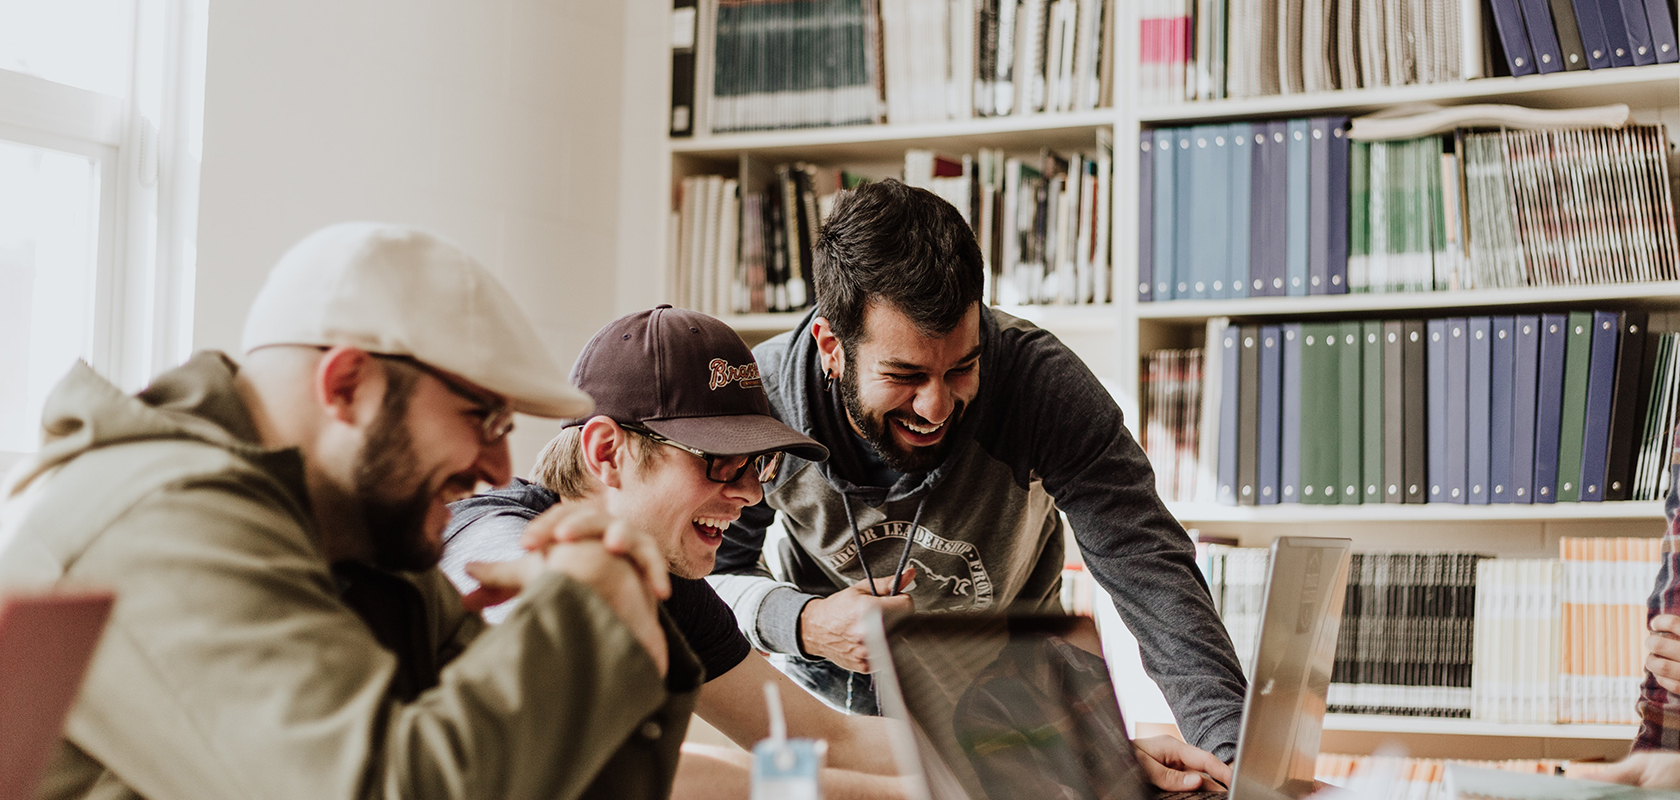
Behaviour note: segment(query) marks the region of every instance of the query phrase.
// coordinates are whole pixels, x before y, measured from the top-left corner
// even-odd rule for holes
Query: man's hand
[[[1663,689],[1680,696],[1680,616],[1665,614],[1652,618],[1649,625],[1652,632],[1645,642],[1650,653],[1644,665]]]
[[[1630,756],[1626,759],[1588,777],[1597,780],[1639,786],[1644,788],[1676,790],[1680,788],[1680,753],[1658,752],[1641,752]],[[1674,616],[1668,616],[1669,620],[1676,620]]]
[[[521,537],[521,547],[534,552],[543,552],[553,545],[597,540],[611,553],[629,560],[643,580],[649,592],[659,599],[669,598],[671,591],[666,560],[651,537],[641,530],[632,528],[609,514],[596,503],[571,501],[552,508],[529,523]]]
[[[1151,782],[1161,789],[1170,791],[1223,790],[1229,788],[1232,778],[1231,768],[1209,753],[1170,736],[1156,736],[1133,741],[1138,762]]]
[[[888,624],[914,610],[912,598],[902,594],[889,596],[895,581],[891,576],[874,580],[875,591],[881,596],[872,594],[869,581],[861,581],[828,597],[810,601],[803,608],[800,615],[801,643],[806,653],[829,660],[847,670],[866,673],[873,672],[861,622],[871,609],[878,609]],[[904,571],[899,587],[907,586],[915,577],[915,568]]]

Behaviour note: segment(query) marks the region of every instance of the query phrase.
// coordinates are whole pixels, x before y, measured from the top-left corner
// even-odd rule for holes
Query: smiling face
[[[706,478],[706,460],[688,452],[644,438],[632,445],[631,434],[606,417],[597,417],[586,423],[582,436],[588,468],[600,478],[608,513],[652,536],[673,575],[695,580],[712,573],[725,528],[739,518],[744,507],[758,503],[764,497],[756,473],[749,469],[733,483],[717,483]],[[629,448],[641,447],[640,457]]]
[[[979,390],[979,305],[972,306],[952,330],[937,336],[927,334],[898,309],[888,304],[871,303],[864,314],[863,334],[849,348],[841,345],[821,319],[815,331],[826,369],[840,378],[841,398],[854,429],[869,442],[887,465],[898,472],[922,472],[937,466],[950,448],[951,432]]]

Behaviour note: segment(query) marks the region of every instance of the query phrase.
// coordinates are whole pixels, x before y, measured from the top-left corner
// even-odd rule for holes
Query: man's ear
[[[843,376],[844,362],[844,352],[840,341],[826,317],[817,316],[812,324],[811,332],[816,342],[823,372],[827,375],[837,378]]]
[[[373,412],[377,412],[377,401],[385,384],[385,371],[372,355],[356,348],[340,346],[327,350],[316,364],[313,386],[315,399],[329,417],[337,421],[349,425],[357,425],[361,417],[358,413],[358,406],[374,404]]]
[[[601,485],[614,489],[621,488],[623,472],[629,467],[632,456],[630,450],[629,433],[610,418],[603,415],[593,417],[584,424],[579,439],[580,452],[586,469]]]

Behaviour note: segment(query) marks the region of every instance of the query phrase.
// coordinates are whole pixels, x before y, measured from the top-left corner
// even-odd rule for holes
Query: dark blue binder
[[[1467,464],[1466,485],[1467,499],[1469,504],[1488,504],[1490,500],[1491,383],[1493,379],[1491,353],[1493,335],[1491,318],[1476,317],[1468,319],[1468,377],[1467,400]]]
[[[1487,494],[1491,503],[1510,503],[1514,501],[1513,470],[1513,408],[1514,372],[1516,349],[1515,318],[1507,316],[1492,318],[1491,348],[1489,367],[1488,462],[1489,470]]]
[[[1468,501],[1467,475],[1468,471],[1468,348],[1470,332],[1467,318],[1448,318],[1446,328],[1446,475],[1443,501],[1464,504]]]
[[[1238,468],[1240,349],[1238,345],[1240,330],[1236,325],[1227,325],[1221,333],[1218,345],[1221,349],[1221,388],[1219,418],[1218,482],[1217,501],[1227,505],[1237,505],[1236,491]]]
[[[1257,459],[1258,504],[1275,504],[1279,502],[1279,488],[1282,382],[1282,329],[1278,324],[1260,327],[1259,384],[1258,413],[1259,423]]]
[[[1635,65],[1647,65],[1657,63],[1656,52],[1653,42],[1653,34],[1648,21],[1644,0],[1621,0],[1620,5],[1628,36],[1631,56]]]
[[[1301,385],[1303,336],[1301,323],[1287,323],[1282,325],[1282,373],[1281,428],[1279,454],[1279,503],[1298,503],[1302,501],[1301,477],[1302,389]]]
[[[1610,45],[1610,58],[1613,67],[1626,67],[1635,65],[1629,22],[1625,16],[1621,0],[1597,0],[1602,18],[1606,37]]]
[[[1330,124],[1329,118],[1313,118],[1308,120],[1309,130],[1308,203],[1307,231],[1308,235],[1308,295],[1320,295],[1329,293],[1329,232],[1333,225],[1329,207],[1329,170]]]
[[[1328,294],[1344,294],[1348,292],[1347,273],[1349,230],[1350,184],[1349,175],[1350,143],[1346,135],[1350,122],[1350,117],[1332,117],[1328,119],[1327,194],[1327,213],[1323,219],[1328,227],[1327,268],[1329,283]]]
[[[1543,74],[1563,71],[1565,66],[1547,0],[1518,0],[1522,9],[1522,14],[1538,72]]]
[[[1612,67],[1611,48],[1598,0],[1572,0],[1582,41],[1585,48],[1589,70]]]
[[[1308,233],[1310,209],[1310,129],[1307,119],[1290,120],[1286,123],[1287,149],[1286,197],[1287,209],[1284,231],[1286,235],[1285,255],[1286,273],[1285,277],[1286,295],[1291,296],[1307,296],[1309,287]]]
[[[1270,295],[1268,229],[1271,219],[1271,212],[1268,207],[1270,186],[1268,179],[1272,146],[1267,123],[1253,123],[1252,128],[1250,161],[1252,168],[1250,174],[1250,240],[1248,285],[1249,297]]]
[[[1177,139],[1174,200],[1175,198],[1174,295],[1175,299],[1196,297],[1193,288],[1194,277],[1191,246],[1192,241],[1203,234],[1195,230],[1193,222],[1195,218],[1194,197],[1194,128],[1183,127],[1175,129]]]
[[[1673,63],[1680,62],[1680,44],[1676,40],[1676,29],[1673,16],[1665,0],[1645,0],[1645,10],[1653,46],[1658,63]]]
[[[1153,131],[1155,143],[1155,163],[1153,171],[1154,193],[1154,216],[1155,228],[1152,242],[1154,254],[1153,278],[1155,282],[1153,297],[1156,301],[1173,299],[1177,278],[1174,272],[1177,237],[1174,218],[1177,208],[1176,194],[1177,180],[1175,172],[1177,147],[1177,129],[1165,128]]]
[[[1610,428],[1615,387],[1616,367],[1620,329],[1618,313],[1599,311],[1594,314],[1582,456],[1580,502],[1598,502],[1604,499],[1607,478]]]
[[[1567,334],[1567,316],[1562,314],[1541,315],[1539,330],[1539,358],[1535,420],[1533,501],[1539,503],[1556,503]]]
[[[1533,74],[1537,72],[1518,0],[1491,0],[1494,21],[1509,70],[1513,76],[1523,76]]]
[[[1146,131],[1141,134],[1139,153],[1139,248],[1137,292],[1139,302],[1151,302],[1154,298],[1153,272],[1154,266],[1154,192],[1153,177],[1155,160],[1153,133]],[[997,231],[993,236],[1003,236],[1002,231]]]
[[[1228,188],[1230,229],[1228,239],[1229,248],[1226,273],[1226,297],[1245,298],[1250,295],[1251,205],[1253,158],[1255,147],[1250,124],[1240,122],[1229,125],[1227,135],[1230,143],[1229,182]]]
[[[1512,448],[1511,502],[1524,504],[1535,503],[1534,475],[1535,471],[1536,417],[1538,409],[1538,379],[1541,320],[1538,315],[1516,316],[1514,322],[1515,337],[1512,404],[1511,414],[1513,435]],[[1561,381],[1557,381],[1557,391],[1561,403]]]
[[[1447,479],[1448,397],[1446,319],[1431,319],[1426,322],[1426,387],[1428,408],[1426,420],[1427,430],[1427,481],[1425,493],[1428,502],[1445,502],[1448,497],[1446,490]]]
[[[1281,120],[1265,123],[1263,134],[1265,144],[1255,152],[1256,178],[1253,223],[1259,246],[1257,251],[1251,253],[1251,271],[1257,269],[1261,289],[1250,296],[1282,296],[1286,294],[1286,228],[1288,221],[1288,165],[1287,124]]]

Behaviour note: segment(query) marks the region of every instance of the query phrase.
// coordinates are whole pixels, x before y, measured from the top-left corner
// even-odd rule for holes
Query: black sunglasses
[[[706,452],[672,440],[642,426],[626,424],[622,426],[654,441],[692,454],[703,459],[707,464],[706,477],[713,482],[728,484],[738,481],[750,468],[754,470],[760,484],[775,479],[784,458],[784,453],[780,451],[750,455],[719,455]]]

